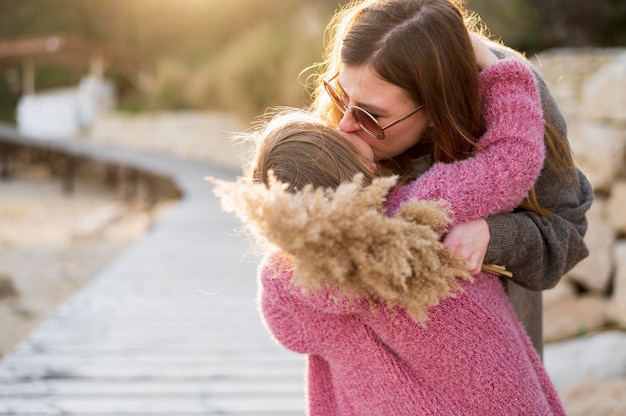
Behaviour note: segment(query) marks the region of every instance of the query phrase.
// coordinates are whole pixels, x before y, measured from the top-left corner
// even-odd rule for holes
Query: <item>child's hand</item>
[[[489,49],[487,45],[479,35],[472,33],[470,35],[476,59],[480,70],[481,70],[494,63],[498,62],[497,56]]]
[[[467,261],[469,270],[472,275],[478,274],[481,270],[491,237],[488,225],[485,219],[480,218],[476,220],[460,223],[453,226],[443,239],[443,244],[450,248],[457,256]]]

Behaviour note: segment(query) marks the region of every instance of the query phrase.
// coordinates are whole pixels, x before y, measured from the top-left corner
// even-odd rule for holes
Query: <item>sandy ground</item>
[[[21,170],[10,179],[0,182],[0,334],[0,357],[9,351],[44,319],[52,314],[60,304],[88,282],[101,270],[138,238],[146,232],[159,215],[171,205],[172,201],[149,206],[141,201],[123,201],[111,190],[88,181],[77,181],[74,192],[69,195],[62,191],[60,179],[52,177],[47,167],[32,166]]]

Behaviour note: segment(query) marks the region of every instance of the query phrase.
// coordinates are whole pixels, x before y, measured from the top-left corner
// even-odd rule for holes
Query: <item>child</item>
[[[340,279],[331,281],[324,275],[318,276],[319,285],[312,284],[304,291],[297,274],[313,263],[325,263],[317,269],[340,275],[358,272],[357,257],[341,262],[348,249],[306,255],[297,250],[311,240],[322,248],[325,241],[341,241],[343,234],[333,235],[335,212],[343,213],[342,231],[351,230],[363,240],[382,238],[385,233],[371,232],[366,221],[377,221],[371,211],[383,206],[390,218],[416,220],[411,214],[402,214],[405,204],[417,200],[446,200],[453,223],[512,210],[526,195],[541,170],[543,159],[543,120],[537,91],[531,71],[518,61],[504,60],[485,68],[480,75],[482,105],[487,131],[478,141],[474,156],[448,164],[438,163],[414,181],[394,188],[386,200],[379,198],[379,205],[367,199],[380,194],[380,189],[359,202],[359,189],[380,186],[384,192],[390,184],[381,185],[371,167],[371,157],[334,131],[310,120],[277,119],[263,132],[251,178],[264,184],[255,186],[275,192],[245,200],[246,184],[234,185],[231,192],[223,183],[218,194],[241,205],[231,207],[266,237],[281,221],[291,235],[266,257],[260,268],[262,314],[275,338],[288,349],[308,355],[308,394],[310,415],[418,415],[565,414],[560,400],[533,346],[515,316],[497,276],[481,272],[473,280],[461,279],[451,282],[443,275],[444,288],[421,285],[428,319],[410,313],[401,300],[389,303],[393,295],[364,296],[348,284],[343,292]],[[358,247],[365,257],[375,257],[374,263],[387,265],[389,275],[406,272],[401,261],[416,254],[380,243]],[[286,185],[278,191],[290,188],[295,198],[304,196],[309,205],[281,205],[278,221],[269,221],[278,194],[269,172]],[[437,279],[440,266],[458,270],[458,265],[445,260],[424,266]],[[405,291],[420,265],[412,263],[412,272],[390,291]],[[352,182],[352,193],[341,184],[360,171],[365,186]],[[429,221],[435,233],[445,230],[446,220]],[[351,208],[365,206],[353,222]],[[313,189],[318,186],[336,188],[336,192]],[[306,217],[315,216],[316,221],[306,222]],[[302,230],[301,236],[294,236],[293,230]],[[436,302],[428,297],[435,292]]]

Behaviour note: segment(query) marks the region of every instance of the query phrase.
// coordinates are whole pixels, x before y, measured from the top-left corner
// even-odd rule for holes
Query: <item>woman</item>
[[[478,274],[471,285],[467,280],[457,282],[462,291],[433,304],[426,300],[428,321],[413,320],[401,303],[389,305],[384,295],[368,297],[354,291],[343,292],[341,283],[331,284],[321,275],[322,285],[305,292],[295,281],[299,269],[294,268],[305,242],[322,238],[321,244],[363,227],[361,238],[368,241],[373,233],[364,219],[373,217],[345,209],[342,216],[349,218],[358,214],[357,221],[347,221],[338,236],[333,237],[335,223],[329,219],[331,229],[304,221],[319,205],[307,185],[335,187],[360,170],[373,182],[377,172],[371,172],[374,155],[358,136],[346,136],[361,157],[352,156],[336,133],[322,125],[283,123],[277,125],[272,125],[264,132],[250,177],[271,185],[269,170],[299,195],[303,192],[308,209],[304,210],[298,205],[276,205],[282,198],[279,194],[241,200],[234,204],[260,230],[266,229],[269,218],[275,217],[271,225],[293,233],[284,242],[286,251],[295,250],[295,258],[277,251],[269,255],[260,269],[262,310],[269,327],[280,342],[294,351],[309,354],[308,386],[309,410],[310,415],[405,415],[564,414],[562,406],[539,358],[516,318],[496,277],[486,273]],[[384,205],[390,214],[403,209],[403,203],[417,199],[446,199],[454,221],[463,221],[514,208],[527,193],[541,169],[543,160],[542,121],[538,95],[531,72],[519,62],[507,60],[489,66],[480,75],[486,129],[471,157],[448,164],[438,164],[416,180],[394,190]],[[351,268],[334,261],[350,251],[339,244],[329,253],[319,253],[308,261],[314,268],[320,263],[339,264],[349,275]],[[380,255],[392,275],[401,260],[389,261],[386,244],[378,243],[379,250],[369,252],[367,242],[363,251],[370,256]],[[521,152],[527,156],[523,163],[513,163]],[[330,198],[326,191],[317,194],[323,202]],[[335,207],[339,200],[332,197],[328,206]],[[510,185],[506,192],[498,192],[502,184]],[[294,235],[294,229],[302,230],[303,235]]]
[[[432,164],[464,158],[472,151],[474,138],[483,131],[477,95],[476,64],[471,54],[470,32],[477,31],[459,2],[451,0],[384,0],[354,2],[339,12],[331,23],[331,35],[324,70],[316,89],[314,108],[325,120],[347,132],[354,132],[373,149],[376,160],[400,174],[416,174]],[[541,328],[541,292],[535,292],[555,287],[561,276],[589,254],[583,239],[587,226],[585,215],[592,202],[593,194],[589,182],[573,164],[567,139],[565,122],[540,75],[536,74],[542,99],[545,122],[546,165],[527,199],[512,213],[493,215],[458,224],[449,231],[444,242],[471,265],[472,274],[478,273],[483,262],[506,265],[513,278],[504,281],[512,303],[540,355],[543,347]],[[507,57],[523,58],[509,49],[492,43],[490,47],[501,59]],[[379,137],[367,128],[377,123],[386,129],[376,128]],[[428,125],[423,125],[426,115],[430,120]]]

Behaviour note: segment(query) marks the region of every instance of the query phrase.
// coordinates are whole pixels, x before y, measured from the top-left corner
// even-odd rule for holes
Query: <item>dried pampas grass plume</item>
[[[296,193],[286,192],[287,185],[271,178],[268,186],[241,178],[234,182],[208,178],[215,186],[214,193],[220,198],[223,209],[236,215],[253,234],[290,255],[293,261],[293,283],[307,290],[329,287],[336,290],[348,297],[361,296],[374,300],[383,300],[389,307],[404,306],[415,321],[424,322],[427,318],[426,309],[462,289],[457,278],[472,280],[464,262],[440,242],[441,236],[450,219],[446,202],[413,201],[403,204],[397,216],[389,217],[384,214],[384,202],[389,191],[396,183],[397,177],[376,178],[372,184],[365,186],[358,174],[352,182],[340,185],[336,190],[307,187]]]

